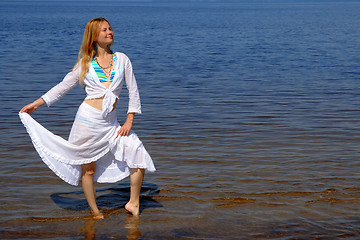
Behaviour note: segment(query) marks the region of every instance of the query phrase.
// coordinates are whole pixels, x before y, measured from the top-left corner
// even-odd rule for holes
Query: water
[[[47,2],[18,2],[2,1],[0,27],[2,63],[0,67],[1,131],[0,149],[1,169],[0,230],[1,238],[44,239],[304,239],[359,238],[360,220],[359,155],[360,131],[359,90],[360,62],[360,2],[314,2],[310,1],[274,2],[197,3]],[[126,180],[116,184],[98,184],[98,203],[108,214],[105,220],[96,222],[87,218],[89,211],[80,187],[73,187],[61,181],[42,163],[17,115],[22,106],[37,98],[62,79],[75,62],[84,27],[87,21],[98,16],[106,17],[112,24],[115,32],[114,50],[125,52],[132,60],[141,94],[143,114],[136,116],[134,128],[153,158],[158,171],[145,177],[141,202],[142,212],[140,220],[125,214],[123,207],[129,197],[129,182]],[[32,116],[53,132],[67,138],[77,107],[85,96],[83,90],[78,86],[51,108],[41,107]],[[120,119],[125,120],[127,96],[123,94],[118,105]]]

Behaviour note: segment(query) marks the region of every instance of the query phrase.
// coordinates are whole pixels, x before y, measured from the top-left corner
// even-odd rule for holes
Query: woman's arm
[[[78,85],[79,81],[80,70],[79,69],[74,70],[66,75],[62,81],[52,88],[46,93],[42,96],[43,101],[44,100],[48,107],[49,107],[54,103],[60,99],[69,91],[73,88]]]
[[[124,123],[118,132],[117,137],[120,135],[123,136],[128,136],[132,127],[134,119],[135,113],[128,113],[126,122]]]
[[[137,85],[132,66],[131,62],[127,56],[125,56],[124,73],[125,80],[126,86],[129,92],[129,101],[127,119],[118,132],[117,136],[121,135],[122,136],[128,136],[133,125],[134,117],[136,113],[141,114],[141,106],[140,97]]]
[[[57,101],[62,97],[71,89],[77,85],[79,81],[79,70],[77,69],[67,74],[61,82],[52,88],[45,94],[40,98],[33,102],[23,107],[20,111],[21,112],[25,112],[29,114],[33,113],[37,108],[45,104],[48,106],[52,105],[53,103]]]
[[[44,102],[43,98],[40,98],[38,99],[32,103],[29,104],[23,107],[20,111],[21,113],[24,112],[25,112],[29,114],[33,113],[37,108],[45,104],[45,100]]]
[[[141,114],[141,108],[140,95],[138,89],[137,83],[135,77],[130,59],[127,56],[125,60],[124,73],[125,81],[127,89],[128,89],[129,95],[128,113],[134,113]]]

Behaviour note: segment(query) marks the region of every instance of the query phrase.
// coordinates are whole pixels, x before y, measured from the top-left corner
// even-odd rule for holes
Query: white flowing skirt
[[[20,118],[30,136],[35,148],[42,159],[54,173],[66,182],[72,185],[78,185],[81,175],[81,165],[96,161],[96,171],[94,175],[94,181],[103,183],[107,182],[110,183],[118,181],[130,175],[131,168],[142,168],[149,172],[153,172],[156,170],[154,166],[153,161],[135,132],[131,130],[129,136],[119,136],[116,138],[117,132],[120,128],[116,115],[116,111],[113,111],[107,115],[105,119],[102,116],[101,111],[83,102],[80,106],[76,115],[69,137],[68,141],[54,134],[45,128],[35,120],[28,113],[19,113]]]

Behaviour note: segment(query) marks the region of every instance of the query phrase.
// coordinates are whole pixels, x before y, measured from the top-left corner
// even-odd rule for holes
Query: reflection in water
[[[96,228],[94,226],[96,222],[96,220],[92,218],[90,218],[85,221],[85,225],[84,228],[81,229],[81,232],[83,232],[84,239],[87,240],[91,240],[95,239]]]
[[[125,228],[128,229],[127,235],[126,235],[128,240],[138,239],[142,236],[139,230],[140,220],[140,216],[138,216],[128,215],[128,218],[127,216],[126,221]]]
[[[126,229],[128,229],[127,235],[126,235],[128,240],[132,240],[137,239],[142,236],[141,232],[139,230],[140,221],[140,217],[138,216],[128,215],[126,219],[126,223],[124,227]],[[97,231],[95,227],[96,220],[92,218],[90,218],[85,221],[85,225],[84,226],[81,230],[83,237],[84,235],[84,240],[91,240],[95,239],[96,233]]]

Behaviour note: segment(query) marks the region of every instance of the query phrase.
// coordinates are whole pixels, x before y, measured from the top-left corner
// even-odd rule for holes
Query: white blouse
[[[116,52],[115,54],[116,58],[114,63],[115,73],[114,79],[109,88],[106,88],[100,81],[91,63],[89,63],[89,71],[84,77],[82,82],[83,82],[85,89],[87,95],[85,99],[92,99],[104,97],[102,107],[102,113],[105,118],[112,110],[114,103],[119,97],[125,79],[126,86],[129,92],[129,96],[128,113],[141,113],[141,105],[139,93],[131,62],[129,58],[124,53]],[[45,94],[42,97],[43,99],[49,107],[61,98],[71,89],[78,85],[81,71],[81,67],[80,66],[68,73],[62,81],[51,89]]]

